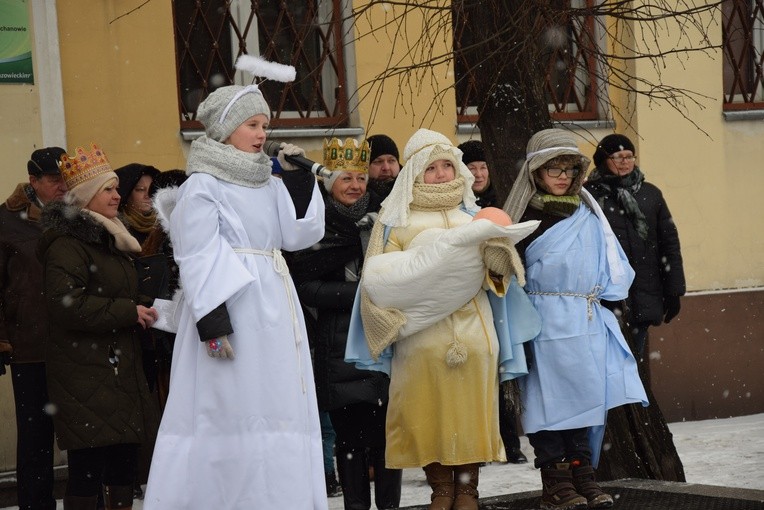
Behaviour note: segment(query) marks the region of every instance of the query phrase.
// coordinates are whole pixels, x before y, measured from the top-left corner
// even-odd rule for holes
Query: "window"
[[[295,66],[297,73],[296,81],[286,84],[269,81],[263,83],[260,88],[273,111],[272,127],[325,127],[346,125],[348,106],[342,34],[341,0],[226,0],[173,0],[181,129],[197,129],[203,126],[194,118],[198,104],[219,86],[252,83],[252,76],[235,71],[234,64],[240,53],[260,55],[267,60]]]
[[[596,39],[594,35],[595,25],[593,16],[575,16],[575,12],[570,10],[566,21],[547,33],[547,40],[555,41],[550,46],[549,59],[546,63],[545,89],[551,117],[555,120],[593,120],[598,118],[597,104],[595,91],[596,83],[595,74],[596,64],[589,47]],[[475,122],[478,117],[474,99],[476,91],[475,79],[470,72],[471,66],[464,53],[456,51],[455,57],[456,97],[459,123]],[[467,29],[466,24],[455,15],[454,20],[454,48],[469,47],[472,43],[472,36]],[[581,9],[594,6],[594,0],[555,0],[560,8]]]
[[[762,66],[764,59],[764,0],[725,0],[722,5],[723,25],[722,24],[724,57],[723,66],[724,110],[764,109],[764,90]]]

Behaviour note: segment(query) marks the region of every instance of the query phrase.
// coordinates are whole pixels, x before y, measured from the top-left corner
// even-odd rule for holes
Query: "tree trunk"
[[[683,482],[686,481],[682,463],[673,443],[673,438],[658,404],[650,388],[647,375],[649,358],[638,358],[638,366],[650,405],[645,408],[638,404],[623,406],[611,410],[608,414],[603,450],[597,470],[597,478],[602,481],[628,478],[636,478]],[[629,328],[622,328],[630,347],[634,349]]]

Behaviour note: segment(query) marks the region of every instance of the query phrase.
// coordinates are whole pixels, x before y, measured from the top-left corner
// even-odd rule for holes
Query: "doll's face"
[[[244,152],[255,153],[261,152],[264,143],[266,139],[266,130],[270,124],[267,116],[263,114],[257,114],[248,119],[236,128],[224,143],[231,145]]]
[[[433,162],[425,169],[423,179],[424,184],[437,184],[449,182],[455,179],[455,169],[452,162],[446,159],[441,159]]]

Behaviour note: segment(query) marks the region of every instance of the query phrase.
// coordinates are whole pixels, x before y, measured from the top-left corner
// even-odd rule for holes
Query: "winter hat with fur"
[[[252,116],[262,114],[270,119],[271,111],[260,90],[256,85],[241,86],[237,85],[233,85],[218,88],[207,97],[198,107],[196,117],[205,127],[207,136],[216,141],[222,143],[232,134],[235,129]]]
[[[91,144],[91,150],[87,151],[82,147],[76,147],[74,156],[65,153],[60,156],[61,166],[61,173],[68,188],[67,201],[79,207],[86,207],[96,194],[109,180],[114,179],[118,181],[118,176],[113,170],[104,152],[94,144]]]
[[[463,152],[462,161],[465,165],[477,161],[487,161],[486,158],[483,143],[478,140],[469,140],[459,145],[458,148]]]
[[[599,143],[593,156],[593,160],[596,167],[599,168],[603,167],[608,157],[613,154],[624,150],[628,150],[635,154],[635,147],[629,138],[624,135],[618,134],[611,134],[603,138]]]

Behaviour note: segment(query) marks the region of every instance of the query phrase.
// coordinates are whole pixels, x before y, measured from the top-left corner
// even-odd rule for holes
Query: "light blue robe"
[[[607,226],[603,226],[601,218],[583,203],[572,216],[557,223],[530,244],[526,250],[526,291],[542,318],[541,332],[530,344],[533,355],[529,375],[519,379],[523,408],[522,425],[526,434],[546,430],[563,430],[590,427],[590,445],[592,449],[592,464],[597,466],[608,409],[630,403],[649,404],[638,373],[637,364],[622,334],[614,314],[599,304],[600,299],[614,301],[626,299],[634,274],[619,243],[606,243]],[[607,248],[620,259],[619,275],[614,279],[611,274],[612,262],[608,260]]]

